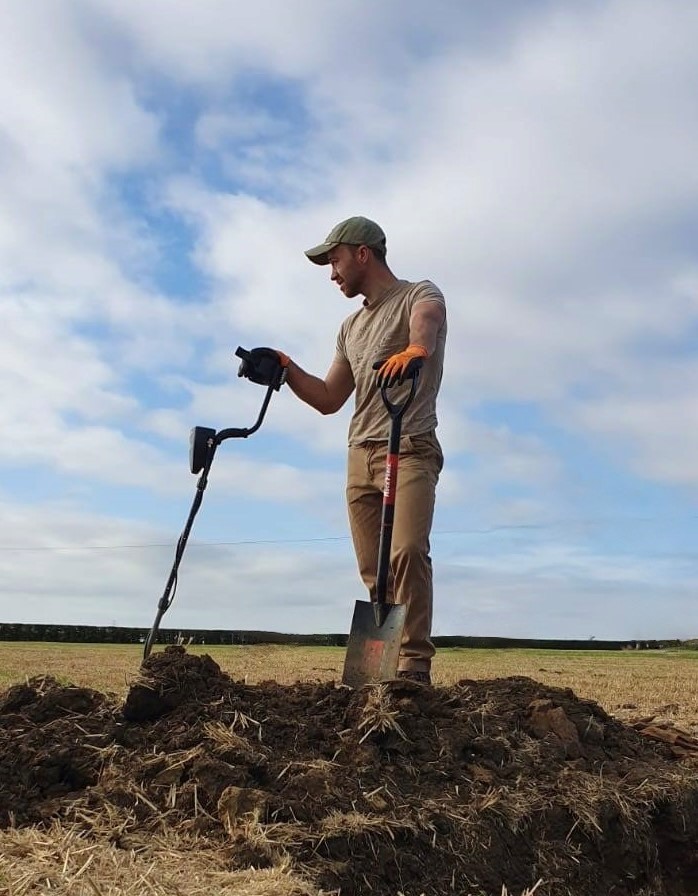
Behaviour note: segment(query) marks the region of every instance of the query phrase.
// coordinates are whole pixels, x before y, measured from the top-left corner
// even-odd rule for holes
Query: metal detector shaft
[[[257,420],[253,426],[248,428],[228,428],[212,435],[208,439],[205,459],[201,473],[197,482],[195,496],[184,528],[177,542],[174,562],[162,595],[158,603],[158,610],[152,627],[145,641],[143,659],[147,659],[157,636],[161,620],[172,603],[176,589],[178,570],[194,520],[202,502],[203,494],[207,486],[209,473],[218,445],[223,441],[230,438],[247,438],[260,428],[267,410],[273,392],[277,387],[272,383],[267,390]]]

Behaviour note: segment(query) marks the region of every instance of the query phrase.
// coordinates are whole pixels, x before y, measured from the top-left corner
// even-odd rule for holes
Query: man
[[[417,395],[403,418],[391,553],[391,574],[388,589],[388,601],[408,605],[397,675],[429,685],[431,661],[435,651],[431,639],[433,591],[429,539],[433,515],[436,483],[444,461],[436,434],[436,400],[441,380],[446,334],[445,297],[431,281],[413,283],[398,279],[386,264],[386,235],[376,223],[364,217],[352,217],[334,227],[324,242],[304,253],[313,263],[330,266],[331,279],[348,299],[363,296],[362,306],[344,321],[338,334],[335,357],[324,380],[308,373],[279,351],[290,388],[299,398],[324,414],[336,413],[356,389],[355,408],[349,430],[349,450],[346,494],[350,524],[360,574],[374,601],[376,592],[379,541],[389,421],[377,384],[374,361],[384,361],[378,372],[378,382],[392,382],[404,374],[413,358],[424,358]]]

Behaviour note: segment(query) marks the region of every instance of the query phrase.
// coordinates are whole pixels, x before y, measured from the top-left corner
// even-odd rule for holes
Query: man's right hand
[[[287,368],[290,362],[290,357],[281,351],[279,350],[274,350],[278,356],[282,367]]]
[[[278,390],[285,381],[289,360],[287,356],[277,350],[266,347],[257,347],[249,351],[239,348],[236,353],[242,360],[238,372],[238,376],[246,378],[255,383],[267,386],[271,385]]]
[[[415,370],[421,368],[423,361],[428,355],[427,349],[423,346],[418,344],[410,344],[406,349],[391,356],[385,360],[379,360],[373,364],[373,369],[378,370],[377,379],[378,388],[387,388],[397,383],[402,384],[406,378],[414,374]]]

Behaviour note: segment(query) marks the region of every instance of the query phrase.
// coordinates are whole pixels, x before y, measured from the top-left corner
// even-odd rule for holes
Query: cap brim
[[[324,243],[305,251],[305,254],[309,260],[318,265],[325,265],[329,264],[328,252],[335,247],[334,244]]]

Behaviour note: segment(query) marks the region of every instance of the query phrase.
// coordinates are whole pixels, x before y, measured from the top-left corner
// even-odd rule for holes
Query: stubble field
[[[249,646],[158,648],[142,669],[140,646],[33,644],[0,643],[0,895],[15,896],[44,893],[104,896],[230,894],[241,896],[510,896],[613,896],[690,896],[698,893],[698,656],[691,652],[590,652],[452,649],[439,651],[433,669],[434,689],[396,683],[354,691],[340,686],[343,649]]]

